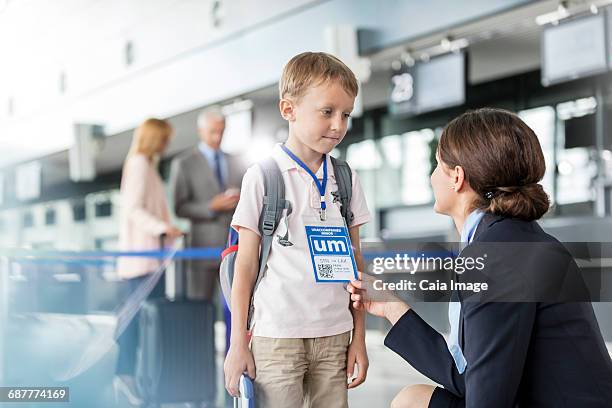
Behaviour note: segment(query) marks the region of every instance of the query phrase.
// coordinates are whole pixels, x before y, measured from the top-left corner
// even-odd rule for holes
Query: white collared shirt
[[[449,337],[447,343],[449,351],[454,360],[459,373],[463,374],[467,366],[467,362],[463,354],[459,341],[459,327],[460,321],[461,303],[451,301],[449,304],[449,309],[448,313],[449,317],[450,329]],[[461,232],[461,242],[467,244],[471,243],[474,237],[475,232],[484,214],[482,211],[474,210],[467,217]]]
[[[200,142],[198,145],[199,150],[207,161],[211,170],[215,173],[215,155],[217,151],[214,150],[204,142]],[[228,169],[227,160],[225,154],[220,150],[218,150],[221,169],[221,175],[225,184],[227,185],[228,177]]]
[[[293,210],[288,219],[289,239],[295,245],[283,247],[274,238],[268,262],[268,268],[255,293],[253,335],[258,336],[280,338],[308,338],[329,336],[346,332],[353,328],[353,321],[349,306],[349,296],[341,283],[316,283],[307,242],[303,215],[319,216],[320,196],[314,181],[307,172],[298,165],[277,145],[271,155],[279,165],[285,186],[285,198],[291,202]],[[264,192],[263,176],[258,166],[251,166],[244,176],[240,199],[231,223],[235,229],[247,228],[259,234],[258,227]],[[351,208],[355,218],[350,226],[358,226],[370,222],[370,215],[358,176],[353,171]],[[331,161],[328,156],[328,181],[326,191],[327,212],[328,218],[341,218],[339,203],[333,203],[332,193],[338,189]],[[286,232],[285,224],[281,222],[275,233],[282,235]],[[323,179],[322,165],[316,173],[317,178]]]

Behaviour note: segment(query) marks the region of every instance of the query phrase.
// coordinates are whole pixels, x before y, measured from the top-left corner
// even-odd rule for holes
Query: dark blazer
[[[416,369],[465,402],[465,407],[563,407],[600,408],[612,406],[612,364],[590,302],[541,302],[471,301],[458,293],[462,305],[460,321],[459,339],[467,364],[466,372],[459,374],[443,337],[423,320],[411,309],[392,327],[385,340],[385,345],[400,355]],[[541,261],[549,265],[575,265],[571,256],[557,240],[544,232],[537,223],[486,215],[477,228],[473,242],[533,243],[533,256],[521,257],[509,256],[500,251],[489,255],[493,265],[486,273],[492,281],[523,282],[525,277],[548,273],[556,268],[547,267],[543,273]],[[557,282],[569,279],[571,287],[580,286],[574,272],[577,268],[567,268]],[[559,287],[557,293],[564,290]]]
[[[217,214],[211,212],[207,207],[214,196],[222,192],[214,173],[206,159],[196,146],[175,158],[172,163],[170,182],[175,212],[178,217],[190,219],[191,223],[190,239],[193,247],[220,247],[225,245],[232,216],[232,212]],[[225,154],[228,167],[228,174],[226,182],[226,188],[240,188],[245,170],[245,166],[241,159],[237,156]]]

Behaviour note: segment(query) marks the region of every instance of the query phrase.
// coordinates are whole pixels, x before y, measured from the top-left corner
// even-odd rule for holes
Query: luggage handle
[[[233,397],[234,408],[255,408],[255,399],[253,382],[246,374],[242,374],[239,381],[239,387],[240,397]]]
[[[185,265],[186,259],[179,258],[174,260],[174,272],[172,275],[165,272],[164,270],[164,277],[166,280],[166,299],[173,301],[186,300],[186,269]],[[159,235],[159,240],[160,250],[164,250],[167,237],[166,232]],[[187,247],[188,235],[187,233],[183,233],[183,248]],[[174,287],[174,293],[170,294],[168,290],[170,287]]]

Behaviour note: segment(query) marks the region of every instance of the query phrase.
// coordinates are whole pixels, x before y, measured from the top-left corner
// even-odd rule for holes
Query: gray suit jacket
[[[173,160],[171,168],[170,186],[172,191],[175,212],[178,217],[190,219],[191,223],[191,245],[194,247],[225,246],[228,230],[233,212],[227,212],[215,214],[208,209],[209,203],[214,196],[222,192],[213,171],[199,149],[196,147],[180,155]],[[226,188],[240,188],[245,170],[245,166],[237,156],[225,154],[228,170]]]

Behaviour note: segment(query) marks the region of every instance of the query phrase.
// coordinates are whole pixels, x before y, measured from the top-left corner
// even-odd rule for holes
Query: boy
[[[322,225],[340,219],[340,204],[332,195],[338,188],[328,153],[343,140],[359,85],[352,71],[338,59],[328,54],[307,52],[294,56],[285,67],[279,84],[280,112],[289,125],[289,137],[284,145],[276,145],[271,154],[281,171],[285,187],[285,197],[293,207],[286,226],[282,221],[277,229],[267,263],[267,269],[254,295],[254,314],[251,350],[246,335],[248,306],[258,270],[260,236],[258,224],[263,202],[264,186],[263,173],[255,166],[250,168],[244,176],[240,200],[231,224],[239,233],[240,246],[237,254],[232,292],[232,329],[230,347],[224,366],[226,389],[236,397],[240,374],[246,373],[255,380],[255,393],[258,407],[272,408],[317,407],[347,407],[347,388],[356,387],[365,380],[368,364],[365,342],[365,324],[363,312],[353,310],[342,283],[319,282],[313,269],[306,229],[312,223]],[[357,174],[353,172],[350,209],[354,215],[348,227],[357,269],[364,270],[360,251],[359,226],[369,221],[370,217]],[[347,377],[352,378],[356,363],[358,375],[347,385]],[[289,242],[277,239],[287,234]]]

